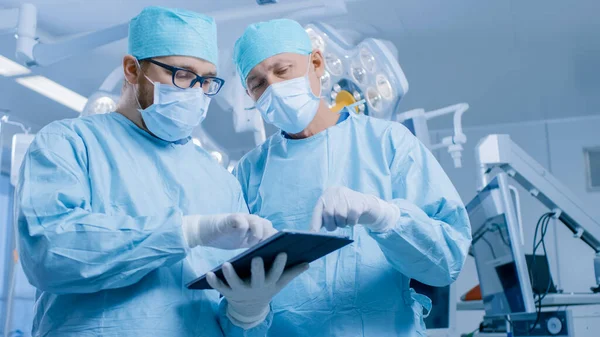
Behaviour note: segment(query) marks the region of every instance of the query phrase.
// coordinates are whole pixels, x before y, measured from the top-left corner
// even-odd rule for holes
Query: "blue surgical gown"
[[[423,307],[431,304],[425,296],[415,293],[409,286],[410,278],[434,286],[445,286],[455,281],[465,261],[471,238],[470,224],[463,203],[449,179],[431,154],[403,125],[360,115],[353,115],[320,133],[305,139],[290,139],[279,132],[244,157],[237,166],[235,173],[242,186],[250,212],[271,220],[277,229],[308,229],[314,205],[327,187],[344,186],[359,192],[374,195],[398,206],[401,212],[400,220],[389,229],[378,234],[361,227],[338,229],[336,233],[350,236],[354,243],[311,264],[311,268],[296,279],[273,299],[274,318],[268,336],[338,336],[349,337],[424,336]]]
[[[207,153],[190,142],[178,145],[162,141],[145,132],[118,112],[51,123],[37,134],[24,159],[18,189],[18,224],[20,256],[24,270],[31,284],[37,288],[33,336],[186,336],[263,336],[270,323],[271,317],[255,328],[245,331],[232,325],[224,316],[219,320],[217,291],[187,290],[185,284],[231,256],[233,252],[200,247],[189,250],[182,235],[182,215],[248,212],[239,184],[231,174],[219,166]]]

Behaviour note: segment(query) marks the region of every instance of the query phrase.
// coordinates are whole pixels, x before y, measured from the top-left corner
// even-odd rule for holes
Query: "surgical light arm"
[[[596,282],[600,287],[600,223],[592,215],[582,208],[581,203],[570,191],[536,161],[510,139],[509,135],[494,134],[488,136],[480,141],[476,148],[476,160],[479,166],[479,183],[478,190],[482,189],[494,176],[498,170],[506,172],[510,176],[543,204],[555,213],[555,217],[563,223],[574,233],[574,237],[582,240],[596,252],[595,265]]]
[[[461,103],[428,112],[422,109],[417,109],[405,112],[397,115],[396,121],[403,123],[411,118],[415,136],[419,138],[431,151],[443,148],[448,148],[449,153],[453,159],[455,168],[460,168],[462,165],[461,161],[463,148],[462,145],[466,143],[467,138],[462,129],[462,116],[469,108],[468,103]],[[453,114],[453,135],[443,138],[440,143],[431,145],[430,141],[430,137],[427,125],[427,121],[431,119],[446,115]]]
[[[29,127],[27,127],[23,124],[19,122],[13,121],[11,121],[9,116],[7,115],[2,115],[4,116],[0,117],[0,125],[1,127],[2,123],[9,125],[17,126],[18,127],[22,130],[24,134],[28,134],[30,132],[31,128]]]

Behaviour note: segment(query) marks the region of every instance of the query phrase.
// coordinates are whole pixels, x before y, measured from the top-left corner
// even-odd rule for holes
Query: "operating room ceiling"
[[[556,0],[519,1],[434,0],[347,0],[348,15],[324,19],[337,27],[352,28],[374,37],[391,40],[397,46],[400,63],[409,81],[410,89],[400,106],[402,111],[418,108],[432,109],[460,102],[468,102],[471,108],[464,117],[465,126],[600,114],[600,21],[598,17],[600,2],[593,0],[564,1]],[[26,1],[0,0],[0,8],[18,7],[23,2],[33,3],[38,9],[38,27],[42,38],[54,39],[95,30],[126,22],[146,5],[164,5],[224,15],[232,8],[255,5],[255,0],[178,0],[174,1],[112,0],[32,0]],[[126,41],[122,40],[76,56],[47,67],[34,69],[32,73],[43,75],[84,96],[92,94],[107,76],[120,62],[126,50]],[[11,115],[29,125],[35,131],[53,120],[77,116],[76,112],[18,84],[13,79],[0,76],[0,109],[8,109]],[[231,113],[213,104],[204,125],[212,136],[235,156],[252,146],[251,134],[233,135]],[[241,33],[246,23],[242,18],[236,24],[218,25],[220,49],[231,49],[234,37]],[[15,40],[11,34],[0,35],[0,54],[14,60]],[[14,128],[8,127],[3,132],[2,143],[6,148]],[[306,2],[310,0],[279,0],[280,4]],[[440,121],[433,128],[445,128],[451,125]]]

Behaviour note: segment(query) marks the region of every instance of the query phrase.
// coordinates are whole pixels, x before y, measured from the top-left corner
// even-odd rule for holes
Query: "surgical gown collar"
[[[333,128],[337,127],[338,125],[342,124],[348,120],[350,116],[358,116],[355,114],[350,113],[344,109],[339,114],[340,116],[338,120],[335,125],[331,126],[324,130],[312,136],[305,138],[298,139],[290,137],[285,131],[281,130],[279,134],[281,138],[285,141],[296,143],[308,142],[310,140],[316,140],[321,138],[325,136],[326,132]]]
[[[143,135],[150,140],[158,144],[165,145],[184,145],[188,143],[192,138],[191,136],[174,142],[169,142],[161,139],[152,135],[146,131],[142,129],[129,119],[125,116],[118,112],[113,112],[109,114],[112,115],[118,120],[122,123],[126,124],[133,128],[137,132]]]

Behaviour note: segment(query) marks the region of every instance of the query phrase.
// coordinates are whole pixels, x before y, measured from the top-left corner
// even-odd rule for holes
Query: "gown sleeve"
[[[456,280],[464,264],[471,241],[471,232],[469,219],[464,205],[450,180],[435,158],[424,145],[405,128],[398,124],[390,128],[389,144],[382,144],[392,149],[387,152],[392,154],[390,169],[393,195],[389,201],[400,209],[400,218],[393,226],[382,232],[370,232],[371,236],[377,241],[388,261],[403,274],[410,278],[432,286],[446,286]]]

